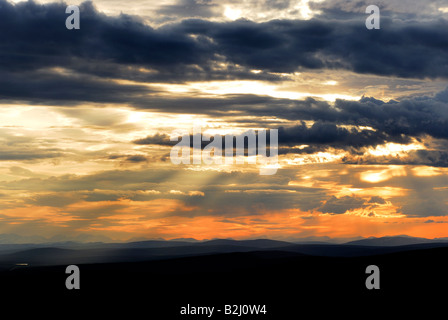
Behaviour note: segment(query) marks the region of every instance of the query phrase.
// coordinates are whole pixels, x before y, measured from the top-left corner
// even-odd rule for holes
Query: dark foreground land
[[[415,308],[426,309],[427,319],[433,319],[431,313],[443,315],[444,304],[438,302],[448,300],[445,292],[448,287],[448,246],[421,248],[362,256],[315,256],[291,251],[269,250],[212,254],[175,258],[163,258],[150,261],[83,264],[78,264],[81,272],[81,290],[67,290],[65,286],[65,265],[58,266],[16,267],[0,272],[2,310],[10,310],[21,319],[30,316],[44,315],[48,318],[59,318],[71,315],[87,318],[162,319],[209,319],[208,315],[180,315],[181,307],[194,306],[214,307],[215,311],[211,319],[306,319],[312,318],[321,319],[328,316],[355,316],[362,319],[371,316],[391,315],[402,316],[413,312]],[[225,305],[266,305],[266,314],[237,316],[224,314]],[[365,285],[367,266],[373,264],[380,268],[380,290],[368,290]]]

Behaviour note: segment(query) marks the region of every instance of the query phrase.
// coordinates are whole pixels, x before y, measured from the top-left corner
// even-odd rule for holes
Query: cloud
[[[7,27],[13,32],[1,34],[3,39],[12,41],[3,52],[3,58],[1,64],[6,70],[35,70],[58,65],[62,67],[74,67],[78,63],[85,67],[84,59],[93,59],[99,62],[103,59],[113,61],[120,64],[141,65],[152,65],[160,67],[174,66],[178,64],[190,64],[199,62],[202,57],[200,48],[195,45],[195,41],[184,34],[176,34],[164,30],[156,31],[135,18],[124,15],[116,17],[109,17],[96,11],[91,2],[84,2],[80,7],[84,27],[72,33],[65,28],[65,11],[66,5],[62,3],[52,3],[44,5],[40,5],[34,2],[23,2],[13,5],[3,0],[0,3],[2,7],[0,14],[2,27]],[[26,39],[24,51],[34,53],[30,55],[12,55],[19,49],[18,44]],[[53,49],[48,50],[48,45],[56,41],[58,46],[49,46]],[[29,34],[29,30],[33,30],[33,34]]]
[[[153,145],[151,144],[166,146],[173,146],[179,142],[175,141],[171,141],[169,136],[168,134],[158,133],[154,134],[156,135],[149,136],[145,138],[135,140],[135,141],[132,142],[139,145]]]
[[[369,199],[368,203],[379,204],[386,204],[386,202],[382,197],[378,196],[372,196],[370,200]]]
[[[441,150],[422,150],[414,150],[398,153],[391,152],[390,154],[382,156],[375,156],[364,153],[347,155],[342,158],[342,162],[346,164],[371,165],[422,165],[436,167],[448,167],[448,152]]]
[[[73,73],[74,74],[66,74],[60,73],[50,70],[43,70],[27,71],[25,70],[20,72],[2,71],[0,79],[0,98],[5,103],[10,102],[31,101],[35,104],[60,105],[77,105],[84,102],[103,103],[130,103],[145,94],[149,94],[152,92],[149,88],[138,85],[129,85],[117,84],[97,77]],[[20,65],[23,62],[16,62]]]
[[[40,151],[29,151],[21,150],[15,151],[3,150],[2,151],[0,147],[0,161],[25,161],[29,160],[50,159],[60,157],[64,154],[63,153],[44,150]]]
[[[343,214],[349,210],[360,208],[364,207],[365,201],[364,199],[354,196],[344,196],[339,198],[332,196],[329,200],[325,201],[324,205],[318,208],[318,212],[319,211],[323,213],[338,214]]]
[[[153,28],[134,17],[123,15],[111,17],[98,12],[89,1],[81,4],[82,28],[73,32],[65,29],[65,3],[38,4],[34,2],[21,2],[14,5],[4,0],[0,0],[0,28],[8,31],[0,35],[2,45],[0,96],[5,101],[28,101],[39,104],[47,100],[56,100],[77,103],[88,101],[144,104],[141,95],[152,93],[147,86],[134,85],[105,81],[111,79],[123,79],[141,82],[154,82],[181,83],[187,80],[191,81],[221,79],[250,79],[279,80],[277,73],[290,73],[307,69],[329,69],[353,71],[357,73],[414,78],[448,78],[448,58],[444,53],[448,39],[448,22],[442,18],[417,24],[385,20],[383,24],[386,31],[371,32],[358,22],[315,19],[307,20],[273,20],[261,23],[244,20],[228,22],[215,22],[202,19],[189,19]],[[253,69],[263,71],[259,73],[252,73]]]
[[[25,177],[31,177],[29,178],[36,177],[45,177],[44,175],[38,174],[28,169],[16,166],[13,166],[9,168],[9,173],[13,175]]]
[[[292,125],[279,127],[274,122],[262,123],[263,126],[279,130],[280,154],[294,153],[307,154],[333,149],[350,151],[341,161],[348,164],[418,164],[440,166],[447,166],[448,158],[445,142],[448,138],[448,122],[447,103],[444,99],[446,89],[434,96],[407,97],[399,101],[391,100],[387,102],[370,97],[364,97],[358,101],[336,100],[334,104],[310,98],[303,100],[292,100],[263,97],[233,96],[226,99],[205,100],[197,99],[194,104],[179,102],[170,106],[182,105],[186,112],[206,112],[215,115],[232,110],[249,116],[262,117],[274,117],[287,120]],[[373,155],[368,153],[370,149],[391,143],[405,145],[418,142],[421,146],[401,153],[397,152],[382,156]],[[170,141],[167,133],[160,132],[154,135],[135,140],[134,143],[140,145],[151,144],[171,146],[177,142]],[[205,106],[210,101],[210,109],[204,110]],[[252,125],[256,125],[258,120],[254,119]],[[423,144],[432,144],[424,149]],[[234,119],[229,115],[228,120]],[[296,148],[301,145],[305,147]]]
[[[435,19],[443,17],[442,12],[438,9],[446,5],[445,0],[430,0],[423,2],[416,0],[379,0],[374,3],[380,8],[382,16],[403,20],[428,19]],[[330,19],[349,19],[364,18],[366,17],[365,10],[372,2],[368,0],[349,1],[339,0],[334,0],[330,1],[310,1],[309,5],[312,10],[320,11],[320,16],[324,16]]]
[[[268,70],[274,72],[294,72],[301,68],[314,69],[345,69],[360,73],[416,78],[433,77],[446,77],[448,68],[446,58],[439,53],[446,45],[446,31],[447,21],[442,19],[431,22],[425,22],[414,25],[397,21],[383,21],[383,29],[378,32],[371,32],[364,27],[365,13],[358,22],[313,19],[305,21],[301,20],[273,20],[262,24],[239,20],[231,23],[207,23],[203,21],[191,20],[182,22],[181,26],[188,32],[206,35],[214,40],[215,48],[232,62],[255,69]],[[431,62],[431,57],[436,60]]]
[[[163,15],[162,21],[177,20],[187,17],[195,17],[210,18],[216,15],[217,13],[218,4],[214,3],[210,0],[178,0],[175,4],[163,5],[157,10],[156,15]]]
[[[447,221],[435,221],[431,219],[427,219],[429,220],[424,221],[424,223],[448,223]]]
[[[147,160],[148,159],[144,156],[140,155],[134,155],[126,157],[126,160],[132,162],[137,163],[142,162],[146,162]]]
[[[4,190],[14,191],[25,190],[36,195],[28,203],[50,206],[69,203],[77,199],[82,199],[85,203],[107,202],[112,206],[121,199],[128,199],[134,201],[150,201],[160,199],[172,199],[180,202],[187,206],[197,208],[181,214],[194,216],[199,215],[219,214],[225,216],[236,216],[244,214],[257,215],[269,210],[297,208],[306,211],[320,206],[322,199],[325,195],[324,189],[310,187],[292,186],[288,185],[294,171],[280,170],[275,176],[262,177],[256,172],[218,172],[185,170],[178,168],[165,169],[123,170],[107,171],[83,176],[65,175],[57,177],[21,179],[14,181],[4,181],[0,183],[0,187]],[[174,215],[179,213],[167,211],[167,215]],[[155,192],[146,192],[151,189]]]
[[[403,143],[408,143],[412,140],[407,136],[390,136],[382,131],[363,130],[355,128],[350,129],[339,127],[334,123],[328,123],[317,121],[310,128],[303,122],[299,125],[295,126],[283,127],[278,127],[278,142],[281,149],[279,154],[294,153],[311,153],[324,150],[329,147],[337,149],[358,149],[368,147],[374,147],[388,142]],[[140,145],[150,145],[173,146],[179,142],[171,141],[169,134],[159,133],[155,133],[157,134],[133,141],[133,143]],[[225,147],[225,135],[221,135],[222,145],[223,151]],[[209,141],[203,141],[200,146],[203,148],[209,144]],[[297,145],[308,145],[300,149],[292,147]],[[193,136],[190,134],[190,146],[193,147]],[[267,135],[267,141],[270,142],[270,134],[268,130]],[[234,146],[236,138],[241,135],[236,135],[233,139]],[[247,140],[244,147],[247,148]],[[247,133],[241,133],[242,136]]]
[[[409,143],[410,141],[409,137],[400,135],[390,136],[386,133],[380,131],[362,130],[355,128],[350,129],[339,127],[334,123],[326,123],[318,121],[309,128],[304,122],[300,125],[291,127],[279,127],[279,143],[288,145],[307,144],[312,144],[332,146],[334,148],[346,148],[350,147],[359,148],[370,146],[377,146],[386,142]]]
[[[39,194],[31,196],[30,198],[26,200],[27,204],[46,207],[64,207],[71,204],[76,203],[82,200],[83,196],[82,194],[74,193],[66,192],[68,193],[61,192],[56,194],[55,193]]]

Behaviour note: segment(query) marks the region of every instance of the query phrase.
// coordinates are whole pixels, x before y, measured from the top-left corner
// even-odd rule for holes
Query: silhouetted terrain
[[[402,236],[396,236],[392,237],[370,238],[351,241],[344,244],[351,245],[377,246],[397,246],[410,245],[428,243],[441,242],[445,242],[448,240],[444,239],[434,240],[423,238],[412,237]]]
[[[266,304],[267,315],[241,317],[214,313],[212,319],[302,319],[305,312],[311,312],[319,319],[325,316],[360,314],[355,308],[364,307],[370,315],[395,312],[403,316],[403,309],[415,306],[412,301],[423,303],[424,299],[440,296],[440,289],[448,287],[448,247],[446,243],[423,244],[395,247],[378,247],[354,245],[300,245],[273,242],[269,240],[235,242],[226,240],[205,243],[191,244],[178,247],[75,249],[39,248],[1,255],[3,270],[0,274],[0,279],[3,301],[22,301],[26,308],[20,309],[21,313],[33,313],[36,308],[46,308],[49,312],[55,306],[62,307],[73,315],[94,317],[122,316],[128,319],[142,317],[149,319],[206,319],[207,316],[180,316],[180,307],[189,305],[210,306],[223,309],[225,304]],[[81,290],[67,290],[65,286],[65,268],[69,263],[78,265],[81,271]],[[369,290],[365,288],[366,267],[373,264],[380,268],[380,290]],[[7,260],[11,263],[29,263],[29,266],[6,267]],[[103,260],[108,263],[87,263],[89,259]],[[39,267],[39,260],[56,265]],[[433,305],[427,311],[429,315],[439,305]]]
[[[31,266],[40,266],[82,264],[130,262],[148,261],[173,258],[226,253],[262,251],[276,251],[315,256],[342,257],[351,257],[375,255],[402,251],[443,247],[448,246],[448,242],[437,242],[432,240],[415,238],[388,237],[384,238],[366,239],[339,245],[323,243],[310,243],[299,244],[265,239],[240,241],[234,240],[221,239],[202,242],[168,241],[143,241],[127,243],[79,243],[67,242],[50,244],[28,245],[24,244],[12,245],[0,245],[0,269],[10,269],[18,263],[26,263]],[[403,245],[391,245],[395,243]]]

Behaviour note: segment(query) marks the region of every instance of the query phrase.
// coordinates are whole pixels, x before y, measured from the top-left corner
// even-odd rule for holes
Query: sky
[[[19,1],[0,1],[0,234],[14,234],[25,237],[77,239],[87,234],[92,239],[122,241],[131,239],[222,238],[246,239],[263,238],[290,240],[311,237],[342,238],[399,235],[433,238],[448,237],[448,1],[390,0],[386,1],[298,0],[191,0],[133,1],[97,0],[89,2]],[[169,158],[174,143],[169,139],[180,130],[191,132],[199,125],[205,136],[241,135],[249,130],[278,130],[278,167],[274,175],[259,175],[259,164],[173,164]],[[368,30],[365,25],[368,5],[378,5],[381,16],[381,29]],[[68,30],[65,25],[67,5],[80,6],[80,29]]]

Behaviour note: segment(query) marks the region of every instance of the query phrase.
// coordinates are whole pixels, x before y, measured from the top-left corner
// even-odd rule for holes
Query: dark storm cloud
[[[357,72],[420,78],[448,77],[448,22],[443,19],[413,24],[385,18],[382,30],[368,31],[361,21],[341,21],[316,19],[308,20],[274,20],[262,23],[241,20],[220,23],[197,19],[183,20],[155,29],[130,16],[109,17],[96,11],[88,1],[81,6],[82,30],[69,31],[65,27],[65,5],[61,3],[42,5],[32,2],[24,2],[14,5],[0,0],[0,28],[8,31],[0,34],[2,46],[0,64],[0,99],[6,102],[23,101],[40,104],[59,105],[92,102],[129,104],[141,109],[171,112],[202,114],[225,117],[234,115],[274,117],[293,121],[312,120],[315,124],[309,128],[299,122],[296,126],[280,128],[279,144],[292,148],[297,144],[311,144],[300,152],[308,153],[327,147],[347,149],[374,146],[387,142],[408,143],[411,137],[429,136],[440,139],[448,139],[448,89],[433,97],[418,97],[386,102],[366,97],[358,101],[338,100],[333,104],[309,98],[301,101],[250,95],[225,95],[200,98],[184,95],[159,96],[157,91],[142,85],[130,85],[109,81],[108,78],[121,78],[142,81],[157,81],[180,82],[190,80],[230,79],[265,76],[270,72],[291,72],[303,68],[341,68]],[[445,155],[435,150],[417,156],[442,165],[445,161]],[[171,145],[163,136],[138,139],[137,144],[153,143]],[[370,126],[376,131],[343,128],[339,125]],[[216,62],[227,62],[229,67],[216,71]],[[251,68],[263,70],[261,76],[247,71]],[[283,148],[279,152],[288,153],[288,149]]]
[[[435,138],[448,138],[448,104],[438,98],[424,97],[416,97],[418,98],[403,99],[401,102],[391,101],[387,103],[371,98],[364,98],[357,102],[337,100],[335,107],[343,110],[340,119],[345,118],[345,121],[371,126],[391,135],[401,135],[399,134],[419,136],[417,135],[427,134]]]
[[[75,105],[83,102],[114,103],[130,103],[142,95],[152,93],[147,87],[136,85],[121,85],[94,77],[83,75],[65,75],[52,72],[38,70],[34,72],[25,71],[21,73],[7,72],[0,71],[0,99],[4,102],[27,101],[31,101],[35,104],[60,105]]]
[[[334,105],[309,99],[299,102],[292,102],[295,107],[276,108],[272,115],[286,118],[290,120],[311,120],[316,122],[311,129],[301,125],[289,129],[285,129],[281,136],[286,140],[290,137],[292,141],[297,141],[303,137],[302,142],[310,141],[323,143],[341,141],[353,146],[376,145],[386,141],[400,143],[409,142],[409,137],[421,137],[426,135],[439,139],[448,139],[448,104],[443,99],[445,92],[433,97],[420,97],[404,99],[400,101],[393,101],[385,102],[371,98],[363,98],[358,101],[336,100]],[[370,127],[376,131],[353,129],[337,128],[334,124],[340,124]]]
[[[135,105],[143,109],[181,113],[185,112],[218,116],[231,116],[230,111],[237,111],[240,115],[255,116],[275,117],[292,121],[303,120],[317,121],[310,129],[302,124],[290,128],[286,127],[282,129],[279,138],[282,144],[304,143],[308,142],[322,145],[326,142],[334,147],[349,146],[358,147],[373,146],[387,142],[405,143],[409,142],[409,137],[417,137],[428,135],[435,138],[448,139],[448,107],[446,95],[447,89],[434,97],[419,97],[404,99],[398,102],[394,101],[385,102],[371,98],[364,98],[359,101],[336,100],[334,104],[309,98],[302,101],[298,100],[279,99],[252,95],[229,95],[218,98],[166,98],[151,96],[143,98],[139,96],[145,89],[129,86],[127,93],[116,90],[112,93],[108,93],[108,89],[114,89],[106,84],[105,91],[94,92],[93,87],[89,87],[86,91],[86,95],[74,93],[67,85],[66,90],[56,92],[48,89],[48,95],[60,99],[64,99],[72,94],[72,98],[82,99],[89,96],[89,92],[100,100],[105,101],[110,100],[135,102]],[[176,144],[169,141],[168,136],[161,135],[136,141],[137,144],[150,144],[171,145]],[[341,128],[335,125],[369,126],[377,131]],[[50,100],[42,100],[41,103],[50,103]],[[55,87],[58,82],[54,82],[51,86]],[[40,88],[38,82],[34,88]],[[272,123],[269,127],[276,128]],[[40,90],[35,90],[37,96]],[[262,127],[267,127],[265,122]]]
[[[130,162],[137,163],[142,162],[146,162],[148,160],[145,156],[139,155],[132,155],[134,156],[130,156],[126,157],[126,160]]]
[[[11,73],[33,72],[46,68],[59,67],[102,78],[121,78],[138,81],[154,81],[179,82],[186,79],[203,80],[214,78],[264,78],[264,74],[258,75],[230,66],[228,70],[217,71],[212,75],[212,63],[226,59],[216,57],[217,51],[212,46],[211,42],[203,37],[195,38],[185,31],[169,27],[154,29],[133,17],[122,14],[116,17],[109,17],[96,11],[91,2],[85,2],[80,6],[82,25],[80,30],[70,31],[65,28],[65,20],[68,16],[65,12],[66,6],[62,3],[55,3],[40,5],[31,1],[13,5],[4,0],[0,0],[0,28],[11,31],[0,34],[0,40],[4,45],[0,54],[0,68],[5,74],[2,78],[11,76]],[[147,72],[141,72],[140,67],[145,67]],[[275,79],[271,74],[268,79]],[[76,80],[72,86],[77,86]]]
[[[42,70],[57,67],[101,78],[121,78],[142,81],[152,81],[181,82],[185,80],[235,79],[240,78],[251,79],[267,77],[266,72],[292,72],[302,69],[344,69],[362,73],[415,78],[448,77],[448,56],[444,53],[448,47],[448,22],[443,19],[413,24],[385,19],[382,30],[369,31],[364,27],[363,16],[360,22],[313,19],[309,20],[274,20],[262,23],[240,20],[229,22],[213,22],[205,20],[192,19],[174,23],[155,29],[132,17],[124,15],[109,17],[96,11],[89,1],[81,6],[82,28],[71,32],[65,28],[65,6],[62,2],[43,5],[32,2],[23,2],[13,5],[4,0],[0,0],[0,29],[9,31],[0,33],[2,48],[0,55],[1,79],[9,79],[12,84],[4,83],[0,89],[0,96],[4,99],[16,100],[21,98],[35,102],[41,99],[57,99],[56,92],[59,87],[73,101],[87,100],[98,101],[95,96],[91,97],[88,88],[101,91],[105,102],[120,101],[120,86],[111,88],[91,78],[88,87],[83,79],[71,77],[58,85],[61,75],[42,74]],[[222,69],[216,68],[217,62],[225,62],[229,66]],[[259,75],[249,72],[250,68],[264,71]],[[133,88],[122,86],[122,92]],[[22,90],[16,85],[17,81],[23,85]],[[35,88],[39,79],[43,82]],[[68,86],[74,94],[67,91]]]
[[[322,151],[329,147],[340,149],[358,149],[366,147],[376,146],[387,142],[406,143],[410,142],[410,138],[402,135],[394,136],[388,136],[386,133],[369,130],[348,129],[340,127],[333,123],[326,123],[316,122],[309,128],[303,121],[300,125],[287,127],[282,127],[278,128],[278,141],[280,148],[280,154],[291,153],[310,153],[318,151]],[[155,134],[155,135],[133,141],[137,145],[151,145],[172,146],[178,143],[177,141],[171,141],[169,135],[160,133]],[[303,144],[313,145],[301,149],[293,148],[294,146]],[[221,136],[222,142],[222,149],[225,149],[225,136]],[[201,146],[203,148],[209,144],[209,141],[202,141]],[[190,134],[190,146],[193,147],[193,139]],[[270,134],[268,130],[267,135],[267,141],[270,141]],[[233,137],[233,145],[235,146],[236,137]],[[245,148],[247,148],[247,138],[245,141]],[[213,141],[213,137],[209,140]]]
[[[216,116],[226,117],[231,116],[228,111],[236,111],[243,116],[247,115],[260,116],[276,116],[284,119],[295,120],[299,119],[304,113],[306,108],[311,104],[307,101],[295,101],[287,99],[279,99],[266,96],[260,96],[252,94],[229,94],[225,95],[204,97],[175,96],[159,97],[155,96],[135,101],[133,105],[137,108],[146,110],[165,111],[181,113],[206,114]]]
[[[200,20],[188,20],[172,27],[180,31],[213,38],[213,48],[232,62],[255,69],[267,70],[274,72],[291,72],[301,68],[317,69],[324,68],[353,70],[354,72],[419,78],[432,77],[446,77],[448,73],[448,60],[441,52],[448,48],[447,31],[448,22],[442,19],[432,22],[415,25],[392,21],[383,21],[384,28],[376,32],[367,30],[364,25],[365,13],[358,22],[313,19],[308,21],[298,20],[277,20],[261,23],[239,20],[229,23],[213,23]]]
[[[386,202],[382,197],[378,196],[372,196],[370,200],[369,199],[368,203],[385,204],[386,204]]]
[[[379,131],[365,130],[361,130],[354,128],[350,129],[339,127],[333,123],[328,123],[316,122],[309,128],[304,122],[300,125],[288,128],[280,127],[279,130],[279,144],[291,145],[291,146],[299,144],[308,144],[327,145],[336,148],[349,148],[347,147],[359,148],[371,146],[377,146],[386,142],[407,143],[411,141],[408,137],[399,135],[394,136],[390,136],[383,132]]]
[[[155,133],[157,134],[133,141],[136,145],[152,145],[169,146],[173,146],[177,144],[182,140],[182,146],[185,141],[183,136],[177,137],[177,141],[171,141],[169,135],[161,133]],[[225,140],[226,142],[226,135],[202,135],[198,133],[193,136],[191,133],[188,137],[189,141],[188,145],[192,148],[196,147],[194,144],[194,138],[197,137],[197,141],[201,141],[201,149],[203,149],[211,143],[213,142],[216,137],[221,139],[222,143],[221,148],[223,151],[226,147]],[[237,139],[240,138],[244,139],[244,148],[247,149],[248,147],[248,139],[246,135],[252,134],[249,132],[245,132],[240,135],[231,135],[230,138],[232,139],[233,147],[237,147]],[[254,130],[255,140],[256,144],[258,140],[258,132]],[[268,143],[270,140],[270,135],[269,130],[266,135]]]
[[[170,136],[166,134],[165,134],[155,133],[157,134],[133,141],[135,144],[142,145],[156,145],[169,146],[173,146],[178,143],[178,142],[170,140]]]
[[[338,198],[333,196],[322,205],[318,210],[323,213],[338,214],[342,214],[349,210],[354,209],[360,208],[364,207],[365,201],[364,199],[354,196],[345,196]]]
[[[109,157],[108,155],[108,159],[114,160],[117,159],[122,159],[129,162],[134,163],[146,162],[148,161],[147,157],[146,157],[142,155],[110,155]]]
[[[433,97],[428,96],[407,98],[400,101],[393,100],[386,102],[372,98],[363,98],[358,101],[336,100],[334,104],[309,98],[302,101],[251,96],[229,96],[227,105],[223,104],[223,99],[214,99],[197,100],[196,111],[225,117],[229,110],[238,111],[242,114],[252,116],[276,117],[294,122],[300,121],[295,125],[277,128],[273,122],[268,127],[279,129],[279,153],[311,153],[319,151],[323,151],[329,147],[351,151],[352,155],[343,159],[344,163],[385,164],[419,164],[441,166],[448,166],[448,155],[446,151],[446,145],[442,141],[448,140],[448,107],[447,88]],[[406,159],[394,155],[387,157],[359,157],[365,148],[378,146],[388,142],[404,144],[412,142],[412,138],[423,141],[428,137],[441,140],[426,150],[410,150]],[[169,140],[169,136],[163,132],[133,141],[137,144],[153,144],[171,146],[177,143]],[[305,124],[304,120],[315,121],[310,127]],[[310,145],[300,149],[294,147],[299,145]],[[210,103],[208,111],[205,110],[207,103]],[[186,106],[181,103],[175,105]],[[369,127],[366,129],[358,126]],[[342,125],[348,125],[353,127],[347,127]]]
[[[424,165],[438,167],[448,167],[448,153],[444,150],[412,150],[407,152],[406,156],[402,156],[392,155],[377,157],[378,156],[367,156],[363,154],[355,155],[357,154],[352,154],[342,158],[342,162],[346,164],[371,165]]]
[[[128,16],[108,17],[99,13],[87,2],[81,7],[83,27],[73,32],[65,30],[65,6],[61,4],[39,5],[30,1],[14,5],[0,0],[0,28],[10,31],[0,34],[2,45],[0,64],[0,96],[4,101],[27,100],[35,103],[58,104],[74,104],[88,101],[108,103],[129,103],[139,108],[162,111],[200,113],[218,116],[229,115],[228,111],[239,111],[242,115],[271,116],[291,120],[307,120],[322,121],[318,128],[335,133],[335,141],[348,141],[352,145],[374,145],[383,141],[407,141],[400,135],[417,136],[427,134],[436,138],[448,138],[447,107],[447,90],[434,97],[413,98],[397,102],[385,103],[368,97],[357,102],[337,100],[334,106],[311,98],[301,101],[246,95],[225,95],[220,98],[158,97],[147,86],[125,85],[103,80],[109,77],[120,77],[121,72],[141,66],[155,71],[148,74],[158,80],[181,81],[184,76],[213,73],[210,63],[219,59],[247,67],[275,71],[292,71],[299,67],[341,67],[366,72],[393,74],[414,77],[444,76],[446,71],[447,21],[441,20],[416,25],[390,24],[387,31],[371,32],[347,22],[321,21],[273,21],[262,23],[243,21],[219,23],[202,20],[189,20],[154,29]],[[330,137],[325,137],[317,130],[306,130],[298,125],[295,140],[317,140],[321,143]],[[372,126],[377,132],[350,132],[346,129],[337,128],[332,123]],[[74,71],[67,74],[54,71],[54,66]],[[217,54],[226,58],[216,58]]]
[[[124,15],[112,18],[97,12],[89,1],[81,5],[82,29],[71,32],[65,28],[65,20],[67,16],[65,12],[66,5],[62,3],[55,3],[42,5],[32,2],[23,2],[13,5],[3,0],[0,3],[1,28],[12,32],[1,33],[2,43],[10,43],[2,49],[2,56],[1,65],[3,69],[12,70],[29,70],[58,65],[70,66],[73,58],[83,59],[108,60],[123,64],[154,65],[164,68],[174,67],[179,64],[198,64],[204,59],[201,48],[195,44],[195,40],[182,33],[175,34],[162,30],[155,30],[131,17]],[[83,61],[72,61],[79,64]]]

